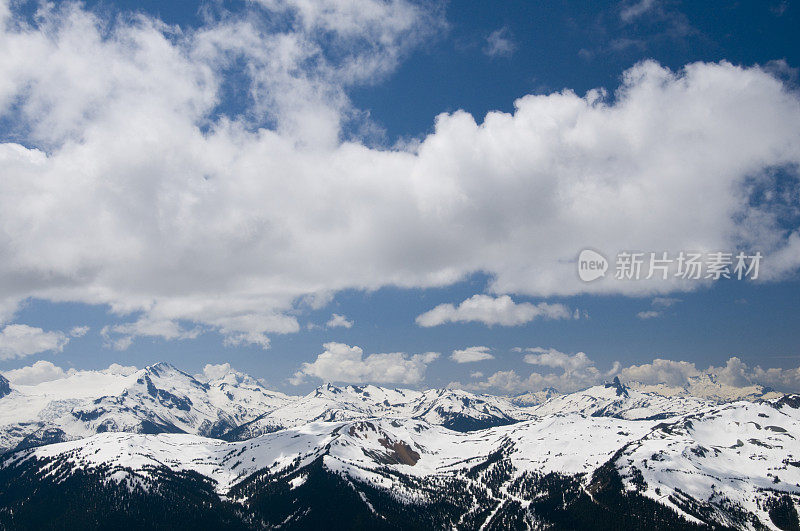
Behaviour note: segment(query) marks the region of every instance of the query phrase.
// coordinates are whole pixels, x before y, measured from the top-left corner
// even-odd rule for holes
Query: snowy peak
[[[552,398],[561,394],[558,390],[552,387],[548,387],[540,391],[523,393],[515,396],[511,398],[511,403],[520,407],[528,407],[541,404]]]
[[[457,431],[470,431],[510,424],[530,417],[505,399],[487,395],[476,395],[465,391],[454,389],[439,389],[426,391],[412,404],[412,418],[424,420],[432,424],[438,424]]]
[[[690,377],[687,383],[681,386],[671,386],[663,384],[644,384],[632,381],[629,385],[633,388],[641,392],[658,394],[667,397],[694,397],[721,403],[725,403],[740,400],[746,400],[751,401],[778,398],[784,394],[756,384],[741,387],[729,385],[721,382],[714,375],[702,374],[702,375]]]
[[[11,393],[10,383],[4,376],[0,374],[0,398],[1,398]]]
[[[61,379],[30,386],[15,386],[16,392],[4,399],[5,404],[0,407],[0,450],[72,440],[104,432],[155,433],[189,433],[218,437],[292,400],[283,394],[267,390],[254,379],[240,373],[226,376],[207,384],[167,363],[160,362],[127,375],[100,371],[79,371]]]
[[[608,416],[634,420],[641,419],[666,419],[705,409],[715,404],[711,401],[685,396],[666,397],[655,393],[644,393],[623,385],[616,377],[613,382],[569,394],[556,396],[539,405],[532,406],[525,409],[536,415],[543,415],[576,413],[588,416]]]
[[[604,384],[604,387],[608,389],[614,389],[616,395],[622,397],[622,396],[627,397],[629,396],[628,391],[629,388],[623,385],[620,381],[618,376],[615,376],[612,382]]]

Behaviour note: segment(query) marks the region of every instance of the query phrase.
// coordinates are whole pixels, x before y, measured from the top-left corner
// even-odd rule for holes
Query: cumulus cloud
[[[580,313],[574,313],[562,304],[541,303],[537,304],[525,303],[516,303],[507,295],[496,297],[485,295],[477,294],[462,302],[457,306],[450,304],[441,304],[417,317],[416,322],[419,326],[428,327],[436,326],[450,322],[480,322],[487,325],[514,326],[525,324],[537,318],[550,319],[563,319],[578,318]]]
[[[678,280],[579,282],[575,273],[576,252],[588,245],[610,255],[629,249],[681,250],[758,249],[765,253],[763,279],[779,279],[800,267],[796,233],[779,226],[776,210],[750,200],[750,187],[768,184],[777,167],[793,173],[800,163],[800,104],[797,94],[763,68],[697,62],[675,72],[653,62],[638,63],[626,72],[612,99],[598,89],[581,96],[570,91],[519,98],[512,113],[492,112],[478,119],[461,110],[434,118],[432,133],[400,148],[370,148],[372,140],[351,132],[374,130],[348,97],[349,89],[389,76],[411,48],[441,27],[438,13],[405,0],[336,2],[274,1],[251,2],[242,14],[210,15],[202,27],[176,29],[146,16],[102,18],[76,3],[44,3],[35,22],[25,18],[18,3],[0,0],[0,48],[13,51],[0,58],[0,116],[18,143],[0,142],[0,320],[7,320],[26,298],[107,305],[115,315],[158,323],[184,323],[183,334],[170,325],[158,337],[180,339],[196,325],[224,334],[229,345],[253,343],[267,348],[270,334],[299,331],[295,313],[302,300],[323,300],[344,289],[444,286],[479,271],[490,276],[490,293],[540,297],[585,293],[661,294],[698,287]],[[112,346],[123,348],[136,338],[136,327],[108,331]],[[242,108],[225,105],[228,88],[245,79]],[[491,322],[519,322],[518,309]]]
[[[202,374],[195,375],[196,378],[202,381],[208,381],[222,377],[231,372],[232,368],[228,362],[220,364],[207,364],[204,366]]]
[[[552,372],[532,372],[526,377],[513,370],[497,371],[484,380],[465,384],[453,383],[453,385],[477,391],[489,391],[513,394],[553,387],[563,392],[569,392],[607,381],[619,372],[619,363],[615,362],[609,370],[603,371],[597,368],[595,362],[582,352],[571,354],[565,353],[552,348],[532,347],[511,349],[516,352],[524,353],[523,360],[527,363],[557,370]]]
[[[8,359],[19,358],[48,351],[61,352],[70,339],[67,335],[59,331],[44,331],[43,329],[22,324],[8,324],[0,332],[0,359]]]
[[[337,327],[350,328],[354,325],[353,321],[347,319],[346,316],[334,313],[331,318],[325,325],[329,328],[335,328]]]
[[[18,385],[35,385],[43,382],[65,378],[68,374],[61,368],[48,361],[40,360],[29,366],[4,372],[3,375],[12,383]]]
[[[383,383],[419,384],[423,379],[428,365],[439,357],[439,353],[431,352],[409,356],[404,353],[394,353],[372,354],[363,358],[363,351],[360,347],[330,342],[323,345],[325,349],[312,363],[303,363],[290,382],[295,385],[303,383],[308,376],[331,382],[358,383],[374,382]]]
[[[490,359],[494,359],[494,357],[490,352],[491,348],[483,346],[473,346],[462,350],[454,350],[451,355],[450,358],[458,363],[465,363],[476,362]]]
[[[552,348],[547,349],[538,347],[524,349],[527,353],[523,358],[526,363],[545,366],[553,368],[561,368],[567,371],[573,371],[588,367],[594,364],[585,353],[581,352],[571,355],[564,353]]]
[[[664,384],[672,386],[679,386],[683,385],[687,382],[689,377],[697,376],[701,373],[696,368],[694,363],[683,361],[675,361],[656,358],[650,364],[633,365],[623,368],[620,373],[620,376],[623,381],[633,381],[648,384]]]
[[[503,27],[492,32],[486,39],[486,43],[483,49],[484,54],[490,57],[511,57],[516,49],[516,45],[513,40],[510,31],[507,27]]]

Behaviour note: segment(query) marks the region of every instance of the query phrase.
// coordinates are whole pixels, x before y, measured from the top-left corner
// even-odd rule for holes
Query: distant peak
[[[162,361],[148,366],[144,369],[145,373],[157,378],[159,377],[180,375],[194,381],[200,386],[201,382],[197,381],[193,376],[177,368],[173,365],[167,362]]]
[[[9,381],[1,374],[0,375],[0,398],[10,393],[11,392],[10,385]]]
[[[145,368],[151,371],[172,370],[179,370],[169,363],[164,361],[161,361],[154,364],[148,366]]]
[[[606,383],[605,386],[607,388],[615,388],[617,396],[629,396],[628,391],[629,388],[622,384],[617,376],[615,376],[611,383]]]
[[[342,389],[331,383],[327,382],[317,387],[316,392],[317,395],[327,393],[339,394],[343,392]]]

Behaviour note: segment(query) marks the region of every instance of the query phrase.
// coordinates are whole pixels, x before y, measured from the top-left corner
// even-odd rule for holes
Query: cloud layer
[[[493,112],[481,120],[461,111],[435,117],[433,133],[401,148],[373,148],[375,125],[348,101],[347,90],[387,77],[415,45],[442,26],[438,12],[404,0],[339,2],[267,1],[253,3],[241,14],[209,14],[206,24],[196,30],[171,27],[143,15],[103,19],[72,3],[45,5],[32,21],[0,0],[0,116],[11,127],[0,153],[0,321],[8,321],[25,298],[104,304],[127,321],[106,331],[111,345],[122,349],[140,335],[179,339],[203,329],[223,333],[227,343],[269,346],[269,335],[299,331],[296,310],[307,301],[346,289],[444,286],[479,271],[491,276],[491,292],[542,297],[586,292],[640,294],[695,288],[675,281],[580,283],[575,273],[575,254],[587,245],[610,254],[623,250],[761,250],[765,255],[762,278],[780,278],[800,266],[800,235],[779,225],[772,206],[750,201],[753,190],[770,182],[777,167],[795,177],[800,158],[800,99],[762,68],[696,62],[675,73],[651,61],[631,67],[612,96],[599,89],[582,96],[569,91],[519,98],[513,114]],[[423,326],[464,319],[510,326],[528,321],[537,310],[481,295],[474,303],[491,306],[486,314],[448,305],[421,319]]]
[[[737,357],[730,357],[724,366],[700,369],[692,362],[656,358],[650,363],[623,367],[616,361],[609,370],[600,370],[592,359],[582,352],[569,354],[551,348],[534,347],[525,349],[517,348],[513,351],[524,354],[523,360],[527,363],[557,370],[546,372],[534,371],[527,376],[521,375],[515,370],[498,371],[482,380],[483,374],[472,376],[478,380],[465,384],[453,381],[450,386],[482,391],[489,391],[513,394],[540,390],[553,387],[562,392],[570,392],[609,381],[617,375],[623,382],[680,387],[691,385],[696,378],[707,377],[722,385],[741,388],[756,385],[773,388],[783,392],[800,392],[800,367],[792,369],[750,367]]]

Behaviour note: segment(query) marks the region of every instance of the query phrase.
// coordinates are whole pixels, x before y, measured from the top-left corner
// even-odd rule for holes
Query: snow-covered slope
[[[388,520],[408,528],[486,528],[530,527],[583,528],[601,524],[612,527],[726,526],[743,529],[800,525],[796,509],[800,495],[800,396],[724,403],[677,393],[673,397],[621,385],[619,381],[562,396],[552,392],[540,403],[524,408],[504,398],[449,389],[420,391],[377,387],[323,385],[301,398],[270,391],[252,377],[232,371],[204,382],[167,364],[160,363],[135,372],[75,371],[66,378],[33,386],[0,385],[0,444],[12,450],[0,460],[0,526],[34,525],[41,512],[33,509],[53,497],[72,500],[61,509],[68,512],[91,503],[82,497],[84,492],[103,492],[120,518],[128,518],[129,508],[179,502],[189,511],[239,527],[320,527],[341,510],[361,523],[379,527]],[[87,506],[85,524],[95,516]]]
[[[558,390],[552,387],[551,387],[538,391],[519,394],[511,398],[511,402],[515,405],[522,407],[528,407],[541,404],[552,398],[561,394]]]
[[[684,386],[670,386],[662,384],[649,385],[633,382],[629,384],[632,388],[641,392],[658,394],[667,397],[695,397],[713,401],[719,403],[725,403],[740,400],[764,400],[779,398],[783,394],[756,384],[740,387],[725,384],[719,381],[714,375],[703,374],[698,376],[690,377]]]
[[[800,494],[800,412],[797,401],[775,401],[755,403],[742,401],[685,417],[674,423],[660,425],[646,436],[627,445],[614,461],[629,488],[668,505],[694,519],[711,520],[722,526],[740,527],[748,524],[754,514],[760,522],[769,522],[770,503],[781,493]]]
[[[143,433],[182,432],[216,436],[247,422],[288,402],[291,398],[264,388],[256,381],[241,375],[229,374],[208,383],[204,383],[166,363],[159,363],[131,374],[122,374],[105,371],[81,371],[64,378],[30,386],[16,386],[0,403],[0,450],[75,439],[103,432],[126,432]]]
[[[469,433],[459,432],[418,420],[361,420],[345,422],[317,422],[264,435],[246,441],[229,442],[185,434],[159,434],[103,433],[81,440],[71,441],[20,451],[10,456],[3,466],[13,466],[29,459],[58,459],[69,463],[69,469],[102,469],[112,478],[119,480],[124,477],[143,478],[148,476],[148,469],[162,464],[179,471],[193,470],[214,480],[220,493],[225,494],[235,483],[264,468],[273,473],[283,473],[299,468],[323,455],[326,467],[355,479],[388,485],[385,481],[387,468],[395,473],[421,477],[440,474],[459,474],[486,460],[490,455],[502,449],[519,472],[560,472],[573,474],[590,472],[605,462],[622,446],[645,435],[654,424],[607,418],[590,419],[577,415],[564,415]],[[393,489],[404,489],[399,485],[392,485]]]
[[[459,431],[468,431],[513,423],[521,420],[532,418],[528,412],[513,405],[506,399],[489,395],[478,395],[455,389],[434,389],[426,391],[410,404],[410,418],[426,420],[428,423],[441,425]]]
[[[447,389],[431,390],[422,392],[408,389],[389,389],[370,385],[362,386],[337,386],[326,383],[305,396],[284,405],[231,432],[226,437],[231,440],[242,440],[281,429],[298,426],[317,421],[336,421],[375,418],[423,419],[432,424],[440,425],[459,431],[467,431],[508,424],[527,418],[531,415],[502,398],[486,395],[477,395],[463,391]]]
[[[0,451],[77,439],[104,432],[153,433],[186,433],[230,440],[244,440],[267,433],[320,421],[329,422],[377,418],[417,419],[458,431],[469,431],[504,425],[553,414],[575,413],[587,416],[607,416],[628,419],[666,419],[704,410],[718,403],[727,391],[711,380],[692,383],[709,393],[716,388],[714,400],[689,396],[686,389],[669,394],[664,388],[657,392],[645,392],[642,386],[623,387],[618,381],[569,394],[559,394],[553,389],[508,399],[489,395],[479,395],[456,389],[437,389],[422,391],[365,386],[339,386],[324,384],[304,397],[291,397],[268,389],[255,379],[232,370],[208,381],[202,381],[165,363],[159,363],[135,372],[93,371],[74,371],[64,378],[29,386],[0,383]],[[758,397],[772,396],[761,392]]]
[[[389,389],[373,386],[337,386],[325,384],[303,397],[292,397],[267,389],[255,379],[232,370],[205,383],[165,363],[159,363],[130,374],[101,371],[78,371],[64,378],[30,386],[12,386],[0,406],[0,451],[77,439],[104,432],[153,433],[187,433],[233,440],[243,440],[265,433],[318,421],[328,422],[372,418],[416,418],[457,430],[464,431],[508,424],[531,417],[529,413],[501,398],[455,390],[431,390],[423,392],[405,389]]]
[[[541,404],[528,408],[532,414],[543,416],[558,413],[578,413],[589,416],[610,416],[632,420],[643,419],[664,419],[683,415],[706,409],[716,404],[716,402],[689,396],[666,397],[655,393],[644,393],[623,385],[616,378],[613,383],[591,387],[585,390],[569,394],[556,396]]]
[[[725,404],[669,420],[643,420],[561,413],[469,433],[457,432],[419,419],[407,418],[314,422],[234,443],[187,434],[158,434],[102,433],[85,439],[23,450],[7,456],[0,465],[1,476],[22,485],[24,478],[67,485],[66,479],[74,475],[126,485],[128,493],[140,489],[157,495],[166,473],[195,473],[207,479],[219,497],[258,512],[262,499],[277,507],[288,503],[299,527],[320,501],[315,490],[343,478],[340,486],[359,495],[337,510],[351,514],[360,504],[365,512],[384,519],[409,506],[441,527],[532,527],[536,523],[573,528],[584,513],[595,519],[618,518],[617,525],[624,527],[625,518],[653,518],[656,527],[698,524],[746,529],[771,528],[794,517],[800,497],[800,398],[790,397],[781,400]],[[400,400],[405,395],[366,390],[372,396]],[[273,513],[259,515],[266,520],[252,526],[271,525]]]

